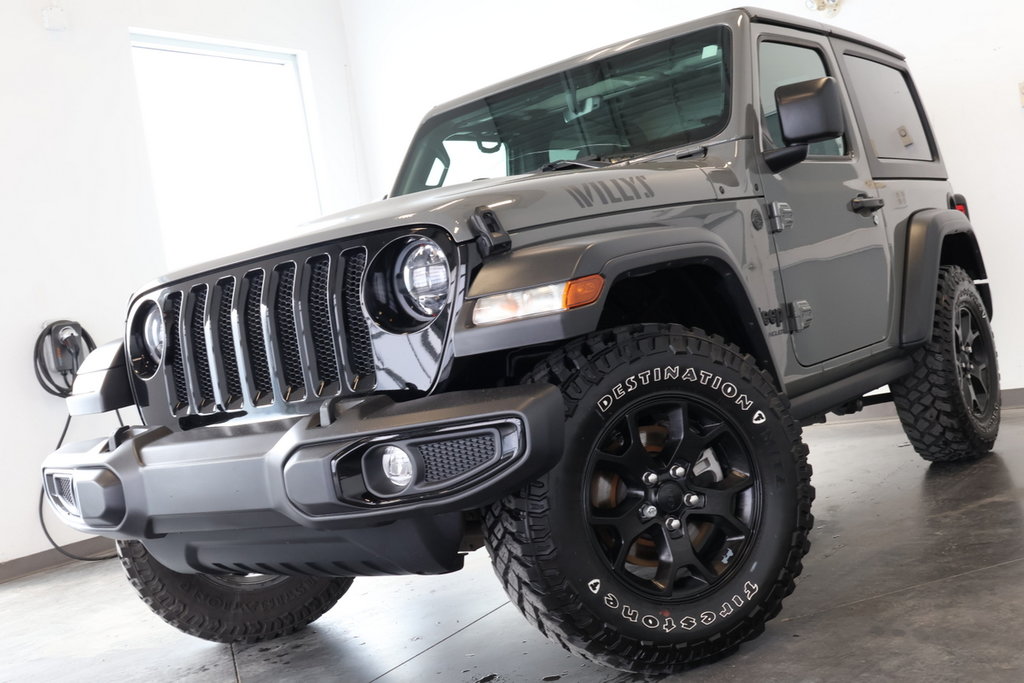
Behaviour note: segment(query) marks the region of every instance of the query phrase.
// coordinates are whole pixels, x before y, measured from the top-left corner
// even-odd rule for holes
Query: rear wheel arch
[[[934,313],[933,299],[938,280],[940,266],[960,266],[974,281],[987,279],[987,272],[973,228],[967,217],[959,211],[942,209],[926,209],[913,214],[907,224],[905,266],[903,276],[903,304],[900,335],[901,346],[911,347],[926,343],[931,337]],[[991,320],[993,310],[990,292],[987,283],[978,283],[978,289]]]

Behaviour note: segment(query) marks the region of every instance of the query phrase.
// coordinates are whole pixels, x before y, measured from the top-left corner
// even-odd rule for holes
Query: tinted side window
[[[828,76],[822,56],[816,49],[801,46],[771,42],[763,42],[759,49],[759,77],[763,132],[767,148],[779,148],[784,146],[778,119],[778,113],[774,94],[776,89],[780,86]],[[809,150],[809,154],[816,155],[841,156],[845,154],[845,144],[841,136],[835,139],[811,144]]]
[[[930,161],[934,158],[923,123],[909,86],[903,73],[895,68],[863,58],[847,55],[845,61],[852,88],[857,93],[869,143],[877,157],[883,159],[920,160]]]

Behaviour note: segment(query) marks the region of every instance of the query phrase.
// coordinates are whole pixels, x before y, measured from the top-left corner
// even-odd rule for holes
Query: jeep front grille
[[[340,252],[305,254],[292,259],[263,265],[229,275],[217,274],[206,281],[171,290],[162,298],[167,330],[166,372],[170,410],[176,416],[289,404],[347,393],[372,389],[372,383],[359,381],[374,374],[375,362],[368,326],[361,306],[360,289],[367,258],[363,247]]]

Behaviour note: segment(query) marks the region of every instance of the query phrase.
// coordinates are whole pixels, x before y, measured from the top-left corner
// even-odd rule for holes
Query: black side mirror
[[[833,139],[846,132],[837,82],[831,76],[780,86],[775,92],[780,129],[786,147],[766,152],[764,158],[771,172],[777,173],[803,161],[807,155],[807,146],[811,143]]]

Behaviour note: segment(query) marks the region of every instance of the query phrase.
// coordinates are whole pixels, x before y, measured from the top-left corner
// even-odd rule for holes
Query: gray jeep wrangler
[[[671,672],[730,653],[779,613],[808,549],[813,491],[800,425],[891,399],[918,454],[936,462],[978,457],[993,447],[1001,413],[987,276],[963,196],[955,194],[901,54],[858,35],[762,10],[738,9],[604,48],[474,93],[429,112],[413,141],[389,200],[323,219],[305,236],[163,277],[133,297],[123,340],[98,349],[87,360],[68,405],[74,415],[137,405],[141,421],[106,438],[65,446],[45,459],[42,475],[50,504],[70,527],[116,539],[129,580],[157,614],[183,631],[218,642],[257,641],[295,631],[331,609],[356,576],[447,573],[461,568],[464,553],[485,545],[511,599],[544,633],[583,657],[633,672]],[[887,384],[892,393],[864,396]]]

